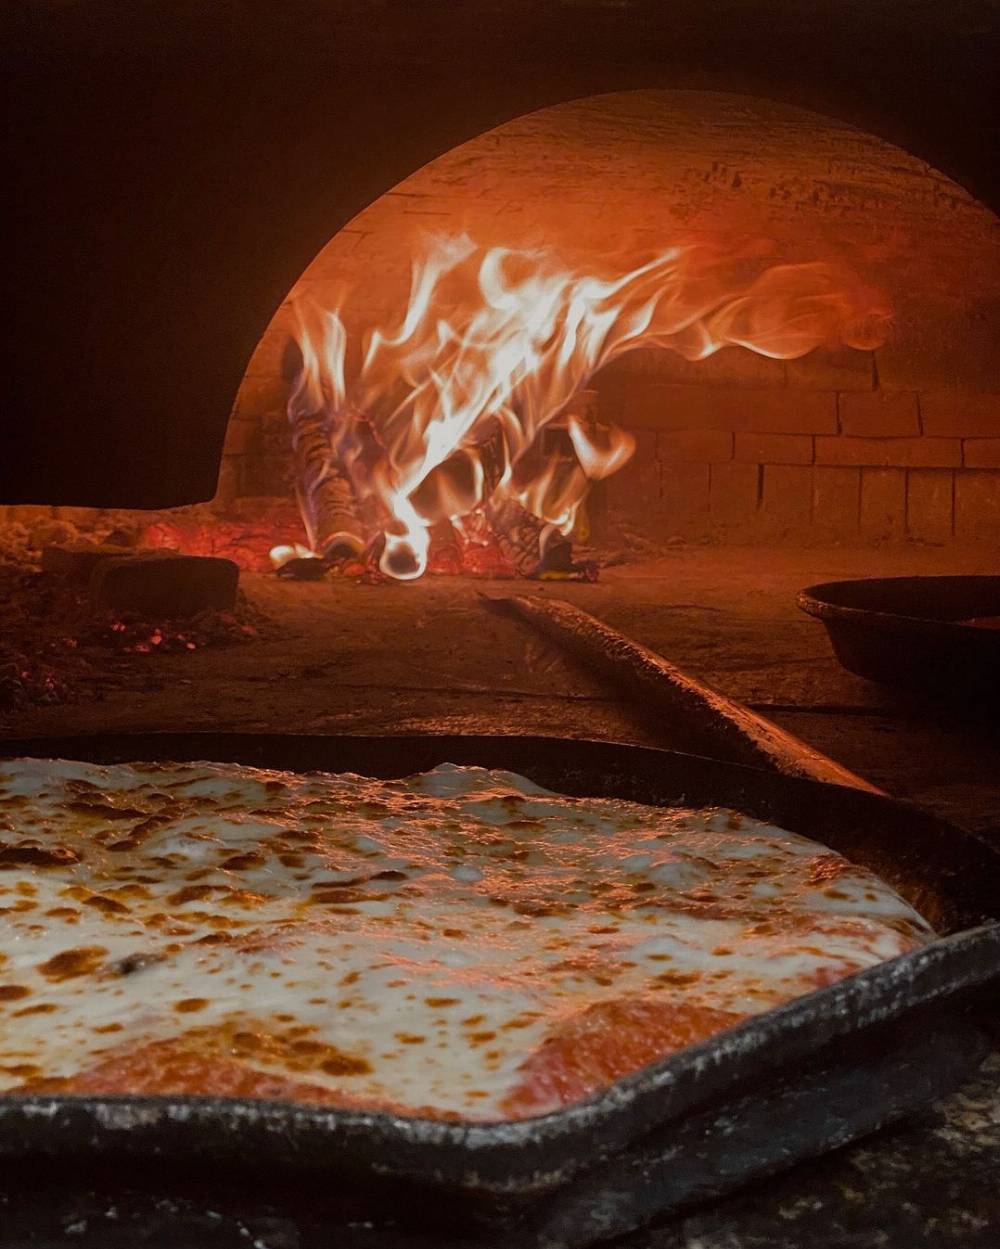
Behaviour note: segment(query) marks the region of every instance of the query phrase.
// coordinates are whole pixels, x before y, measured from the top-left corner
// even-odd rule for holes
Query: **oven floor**
[[[657,558],[604,571],[598,584],[497,582],[429,578],[416,583],[367,586],[330,580],[312,584],[244,574],[244,593],[271,620],[259,638],[240,645],[175,655],[118,656],[80,681],[75,702],[23,710],[0,719],[2,736],[222,728],[247,731],[545,733],[684,747],[675,727],[650,721],[640,707],[584,672],[522,625],[486,611],[479,595],[536,594],[573,601],[727,694],[750,704],[841,763],[900,797],[908,798],[1000,842],[1000,733],[949,719],[933,708],[914,706],[839,669],[820,624],[795,609],[794,592],[810,583],[846,577],[997,571],[996,550],[922,548],[777,550],[678,546]],[[974,1082],[920,1118],[719,1204],[627,1239],[628,1249],[770,1249],[779,1245],[827,1249],[880,1245],[993,1246],[1000,1242],[1000,1051]],[[275,1249],[313,1244],[290,1212],[274,1211],[272,1229],[252,1242]]]
[[[680,547],[656,559],[604,570],[598,584],[505,582],[442,578],[374,586],[335,581],[296,583],[245,573],[241,583],[248,598],[271,621],[252,642],[169,655],[90,656],[92,667],[75,683],[74,701],[0,715],[0,736],[113,731],[218,729],[331,733],[428,732],[506,732],[598,737],[685,749],[683,731],[648,719],[637,705],[587,674],[524,626],[486,611],[480,596],[537,594],[573,601],[728,695],[748,703],[835,759],[897,796],[920,802],[946,817],[979,830],[1000,830],[1000,736],[950,720],[939,711],[913,705],[839,668],[822,626],[795,608],[796,590],[814,582],[845,577],[998,571],[997,551],[909,547],[871,551]]]

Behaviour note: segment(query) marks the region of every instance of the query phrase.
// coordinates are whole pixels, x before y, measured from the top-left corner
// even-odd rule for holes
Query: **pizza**
[[[535,1117],[578,1102],[625,1075],[752,1016],[933,939],[931,927],[884,882],[820,844],[731,810],[669,808],[554,794],[513,773],[447,765],[403,779],[279,772],[219,763],[141,763],[113,766],[23,758],[0,765],[0,1093],[175,1094],[275,1099],[447,1119],[493,1121]]]

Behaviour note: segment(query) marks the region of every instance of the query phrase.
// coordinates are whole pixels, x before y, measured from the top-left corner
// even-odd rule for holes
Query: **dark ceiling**
[[[522,112],[579,96],[634,87],[686,87],[735,91],[787,101],[852,122],[920,156],[995,208],[1000,207],[997,141],[1000,10],[994,2],[878,0],[443,0],[6,0],[2,16],[9,126],[5,165],[9,308],[0,463],[0,501],[160,507],[212,496],[226,421],[247,360],[274,310],[315,253],[340,226],[381,192],[442,151]]]

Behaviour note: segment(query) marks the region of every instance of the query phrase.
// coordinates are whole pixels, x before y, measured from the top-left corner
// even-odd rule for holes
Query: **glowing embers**
[[[430,528],[423,572],[432,575],[461,575],[492,579],[529,578],[539,580],[595,581],[598,576],[598,561],[590,558],[578,558],[569,539],[555,525],[545,525],[521,507],[501,509],[477,509],[453,521],[438,522]],[[397,548],[387,573],[381,569],[385,548],[380,535],[367,548],[359,550],[338,540],[326,545],[323,555],[300,543],[279,544],[270,550],[270,561],[280,579],[310,581],[331,576],[372,583],[383,582],[388,578],[409,579],[406,548]]]
[[[889,313],[881,297],[850,273],[828,263],[766,266],[760,244],[728,245],[688,240],[636,265],[604,266],[604,275],[571,271],[546,252],[479,247],[464,236],[434,240],[414,264],[409,301],[397,326],[371,327],[354,342],[348,332],[350,296],[331,308],[297,302],[302,363],[288,406],[295,455],[296,491],[310,549],[323,558],[355,557],[361,547],[373,554],[381,573],[400,579],[415,579],[429,568],[435,533],[491,530],[500,553],[516,572],[536,576],[552,531],[568,535],[592,483],[617,471],[634,452],[633,436],[608,424],[579,393],[593,374],[618,355],[641,346],[661,346],[697,361],[730,344],[778,358],[798,357],[825,343],[869,349],[881,342]],[[558,426],[566,432],[561,451],[546,451],[543,431]]]

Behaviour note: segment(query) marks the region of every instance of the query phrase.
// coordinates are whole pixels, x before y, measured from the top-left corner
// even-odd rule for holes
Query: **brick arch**
[[[990,121],[995,109],[996,23],[983,22],[979,5],[951,6],[920,0],[877,8],[859,1],[820,9],[792,0],[767,0],[750,11],[742,1],[572,0],[546,6],[534,0],[472,0],[467,5],[381,0],[374,15],[322,0],[286,0],[268,5],[152,0],[140,5],[92,0],[7,6],[11,50],[5,208],[11,213],[8,302],[16,312],[3,379],[7,443],[0,461],[0,500],[156,507],[211,497],[230,405],[250,354],[282,297],[331,233],[377,196],[433,157],[514,116],[589,94],[640,87],[743,91],[843,118],[929,159],[989,203],[1000,203]]]
[[[321,249],[289,293],[331,303],[339,286],[353,286],[348,329],[390,322],[405,300],[410,259],[424,234],[465,230],[483,244],[550,245],[572,259],[623,249],[654,250],[691,231],[742,233],[771,240],[776,260],[844,260],[888,292],[896,316],[893,337],[878,352],[821,352],[789,364],[730,348],[707,362],[690,365],[663,352],[628,356],[599,380],[607,413],[636,428],[641,455],[607,493],[626,513],[660,508],[656,526],[667,533],[745,535],[749,523],[765,537],[916,537],[935,541],[993,535],[999,529],[996,492],[1000,425],[1000,224],[990,211],[923,161],[846,123],[773,101],[728,93],[679,90],[637,90],[576,99],[513,119],[435,158],[362,210]],[[284,302],[260,341],[237,396],[222,462],[220,502],[271,490],[288,440],[283,413],[288,386],[279,363],[294,325],[289,301]]]

